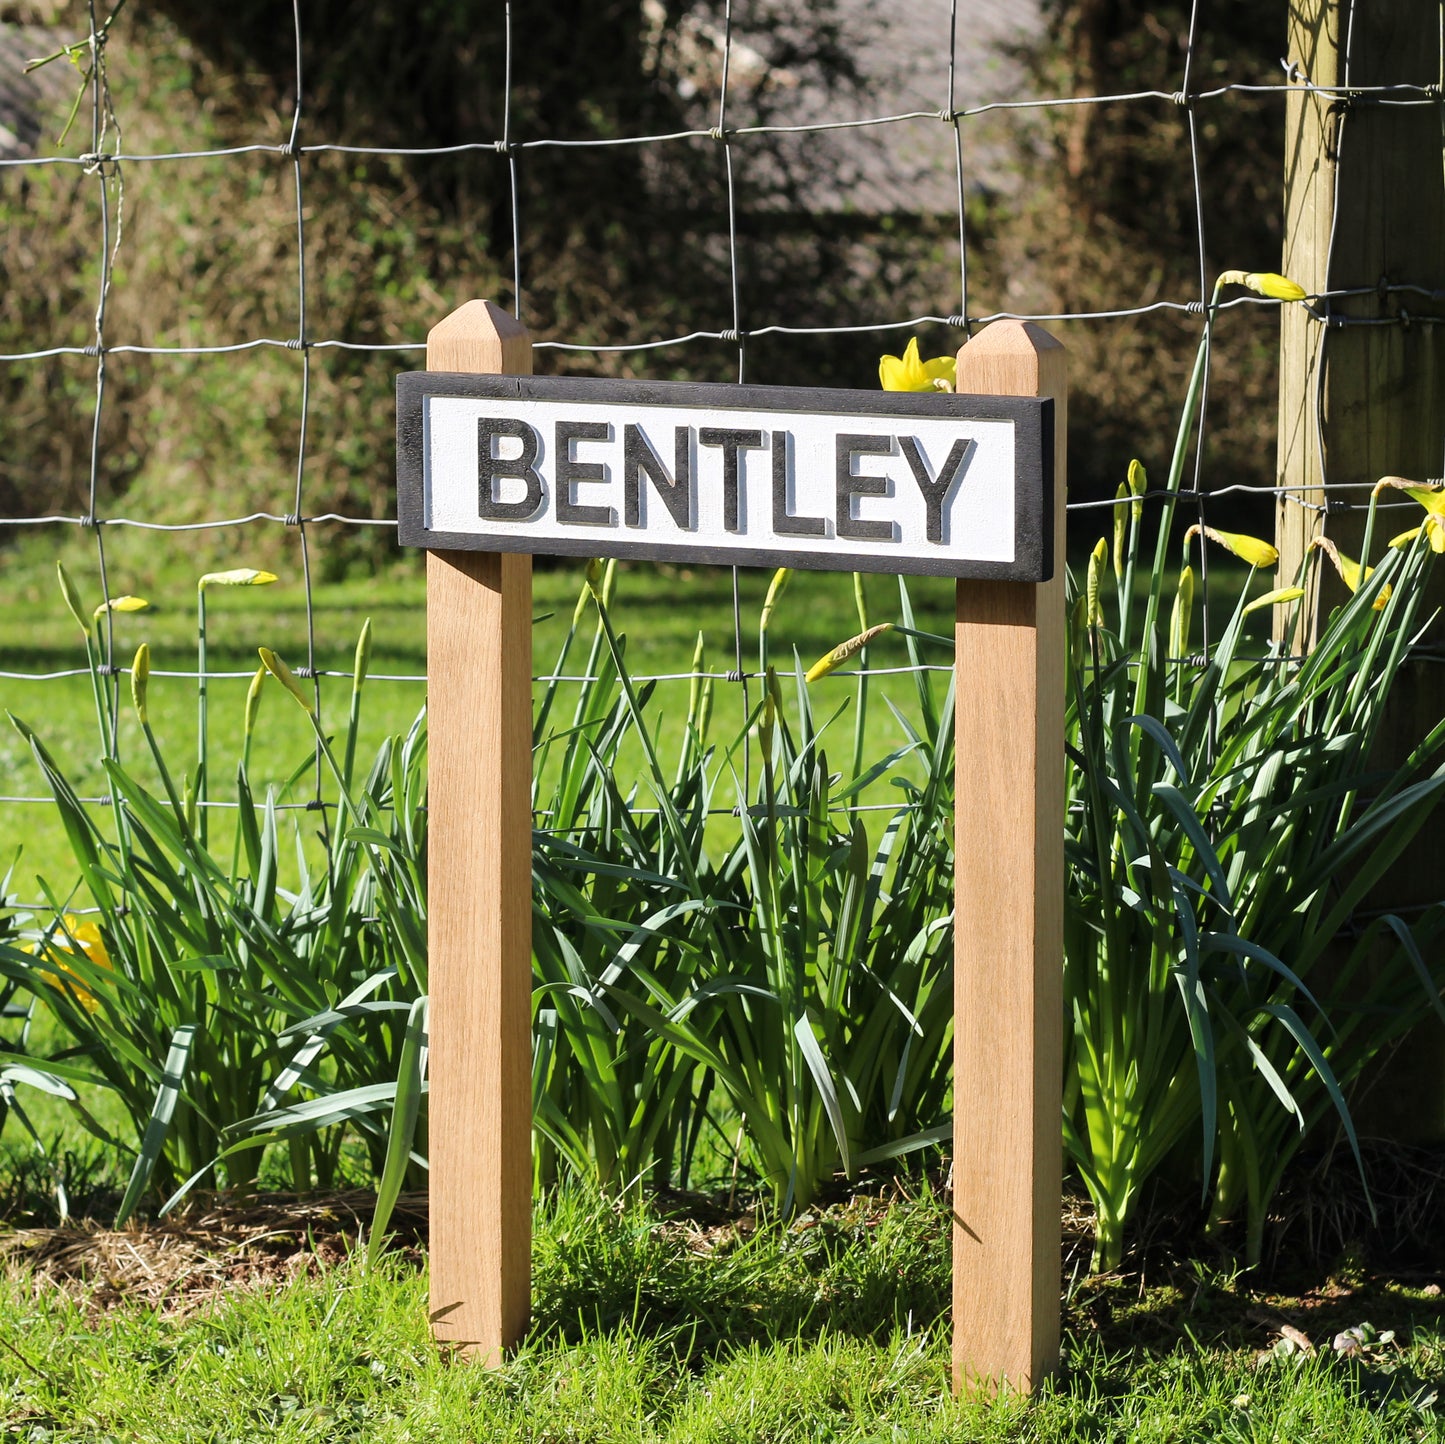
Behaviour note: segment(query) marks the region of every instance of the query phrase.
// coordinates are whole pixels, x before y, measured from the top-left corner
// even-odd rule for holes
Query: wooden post
[[[1437,292],[1445,288],[1445,177],[1441,164],[1440,106],[1385,104],[1367,94],[1344,104],[1299,86],[1286,100],[1285,219],[1282,271],[1312,293],[1362,287],[1369,293],[1328,302],[1333,317],[1395,323],[1327,327],[1298,305],[1282,307],[1278,472],[1281,486],[1306,489],[1281,496],[1276,512],[1280,586],[1293,585],[1312,538],[1327,533],[1347,555],[1358,558],[1364,530],[1364,511],[1322,511],[1331,501],[1364,504],[1371,484],[1392,473],[1420,480],[1440,475],[1445,437],[1445,308],[1426,294],[1384,291],[1387,284],[1413,284]],[[1344,85],[1346,26],[1350,27],[1348,79],[1352,87],[1441,81],[1440,6],[1418,0],[1376,0],[1365,6],[1334,0],[1291,0],[1287,56],[1315,86]],[[1321,620],[1346,594],[1331,568],[1311,566],[1303,647],[1311,643]],[[1414,524],[1414,518],[1381,530],[1385,538]],[[1321,481],[1353,488],[1327,497]]]
[[[957,585],[956,656],[956,893],[953,1294],[955,1387],[1033,1389],[1058,1363],[1060,1329],[1062,1012],[1065,621],[1064,588],[1064,493],[1067,385],[1065,352],[1060,343],[1034,324],[1003,320],[987,327],[958,352],[957,390],[969,394],[1048,396],[1055,398],[1054,578],[1045,584],[960,581]]]
[[[427,557],[429,783],[428,906],[430,1017],[430,1314],[435,1337],[494,1366],[526,1330],[530,1305],[531,1170],[531,560],[526,555],[432,550]],[[531,344],[525,328],[490,301],[468,301],[428,334],[428,370],[531,375]]]
[[[1441,166],[1441,106],[1388,104],[1366,94],[1343,104],[1300,87],[1286,98],[1284,272],[1311,293],[1365,287],[1368,293],[1327,302],[1331,316],[1386,324],[1326,326],[1299,306],[1282,307],[1278,468],[1280,486],[1304,490],[1281,496],[1277,506],[1278,585],[1293,585],[1312,539],[1325,534],[1349,557],[1361,557],[1366,511],[1337,509],[1340,502],[1363,508],[1372,485],[1386,474],[1422,480],[1440,477],[1445,446],[1445,305],[1428,294],[1388,291],[1392,283],[1445,291],[1445,174]],[[1362,6],[1335,0],[1291,0],[1287,56],[1316,86],[1437,85],[1442,79],[1440,8],[1419,0],[1377,0]],[[1419,1027],[1365,1093],[1357,1124],[1409,1142],[1445,1138],[1445,1032],[1432,1017]],[[1445,667],[1419,661],[1405,665],[1397,679],[1375,755],[1382,766],[1396,767],[1445,711]],[[1405,908],[1439,898],[1439,874],[1430,848],[1409,852],[1370,899],[1370,907]],[[1311,565],[1297,648],[1311,647],[1330,611],[1348,595],[1330,565]],[[1375,545],[1419,522],[1418,507],[1379,514]],[[1427,610],[1445,607],[1445,568],[1436,568],[1426,597]],[[1287,609],[1275,609],[1277,635],[1287,623]],[[1320,488],[1325,482],[1350,488],[1330,495]],[[1438,620],[1431,634],[1437,645],[1445,636]]]

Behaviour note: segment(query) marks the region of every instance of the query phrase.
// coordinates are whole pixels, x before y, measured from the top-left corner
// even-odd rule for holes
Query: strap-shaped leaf
[[[403,1185],[415,1135],[423,1091],[427,1042],[427,997],[420,997],[413,1003],[399,1058],[394,1104],[382,1174],[377,1186],[377,1196],[367,1248],[367,1265],[373,1263]]]
[[[157,1162],[162,1154],[177,1102],[181,1095],[197,1030],[194,1025],[186,1024],[175,1029],[171,1039],[164,1070],[137,1158],[116,1216],[115,1227],[122,1227],[132,1214],[150,1180]]]

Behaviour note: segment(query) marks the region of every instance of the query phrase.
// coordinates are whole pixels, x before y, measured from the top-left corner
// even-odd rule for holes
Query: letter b
[[[482,416],[479,420],[478,474],[479,479],[478,516],[485,520],[531,521],[543,505],[543,481],[536,468],[540,445],[539,433],[523,420]],[[498,495],[498,482],[501,478],[525,481],[526,493],[522,500],[502,501]],[[496,441],[504,437],[520,440],[522,449],[520,455],[511,459],[496,456]]]

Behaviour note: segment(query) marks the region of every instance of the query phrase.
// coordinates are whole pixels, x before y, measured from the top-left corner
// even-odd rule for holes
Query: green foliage
[[[767,657],[767,624],[759,630],[764,690],[721,758],[709,742],[710,682],[694,682],[676,766],[663,767],[651,687],[633,683],[608,599],[610,578],[592,590],[598,624],[569,727],[553,724],[553,689],[538,707],[536,775],[547,776],[550,749],[566,751],[540,815],[535,860],[536,1038],[534,1097],[544,1179],[561,1165],[617,1186],[646,1175],[686,1183],[698,1139],[729,1114],[739,1119],[757,1174],[784,1207],[804,1206],[840,1165],[847,1176],[943,1138],[951,1021],[950,832],[946,824],[952,791],[952,691],[940,702],[921,671],[917,725],[898,715],[907,740],[881,758],[864,758],[867,658],[858,677],[849,773],[834,776],[823,744],[847,701],[821,726],[799,663],[791,719]],[[854,804],[866,787],[891,778],[905,791],[872,840]],[[640,788],[621,789],[612,762],[629,729],[646,757]],[[714,804],[727,773],[745,803],[736,819]],[[587,603],[585,591],[554,673],[561,675]]]
[[[1145,1184],[1157,1178],[1194,1181],[1208,1202],[1211,1231],[1243,1216],[1246,1259],[1258,1262],[1269,1204],[1307,1129],[1335,1113],[1359,1159],[1344,1091],[1383,1049],[1441,1004],[1442,969],[1427,965],[1420,944],[1441,926],[1438,907],[1415,923],[1365,910],[1366,901],[1430,817],[1445,781],[1438,757],[1444,722],[1402,759],[1382,766],[1376,754],[1385,708],[1424,620],[1421,612],[1432,553],[1424,540],[1388,556],[1330,619],[1307,657],[1276,643],[1260,656],[1245,644],[1248,589],[1207,657],[1187,656],[1193,573],[1184,566],[1166,636],[1162,619],[1169,531],[1205,356],[1201,349],[1158,525],[1154,563],[1141,604],[1133,587],[1144,505],[1122,488],[1114,546],[1117,624],[1106,623],[1108,542],[1101,542],[1073,599],[1070,676],[1065,987],[1069,1035],[1064,1140],[1098,1210],[1095,1267],[1115,1267]],[[1233,549],[1273,563],[1273,549],[1252,539],[1213,534]],[[1197,1166],[1188,1162],[1192,1138],[1200,1140]]]
[[[118,703],[99,672],[85,613],[62,570],[62,588],[84,632],[104,767],[115,800],[108,829],[84,806],[38,734],[14,716],[58,810],[93,918],[71,913],[42,879],[52,912],[30,930],[28,943],[0,940],[0,974],[46,1006],[65,1035],[65,1046],[39,1065],[69,1086],[102,1087],[122,1102],[134,1137],[117,1137],[73,1099],[80,1120],[109,1145],[135,1157],[119,1215],[124,1220],[147,1194],[163,1198],[191,1186],[220,1161],[227,1186],[245,1188],[256,1176],[259,1143],[285,1138],[296,1188],[335,1182],[344,1130],[327,1126],[344,1120],[363,1135],[379,1173],[387,1156],[386,1132],[370,1115],[391,1098],[321,1109],[314,1102],[414,1063],[406,1029],[414,997],[425,989],[424,948],[418,941],[424,732],[387,742],[364,777],[353,773],[367,633],[357,655],[343,764],[322,744],[341,790],[343,826],[330,833],[322,816],[324,864],[315,869],[297,827],[293,886],[283,884],[285,817],[274,788],[261,801],[252,794],[248,767],[256,698],[248,699],[245,744],[234,775],[233,833],[223,848],[208,846],[205,731],[197,766],[177,783],[149,721],[149,650],[142,646],[132,669],[133,702],[161,787],[153,791],[115,758]]]

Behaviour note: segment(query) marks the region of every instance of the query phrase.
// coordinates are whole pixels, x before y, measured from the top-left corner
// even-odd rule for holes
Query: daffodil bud
[[[1304,588],[1292,586],[1272,590],[1251,601],[1243,610],[1246,615],[1268,607],[1288,604],[1305,596]]]
[[[833,672],[870,643],[873,639],[892,628],[892,623],[883,623],[870,628],[840,644],[822,657],[805,674],[806,682],[811,683]]]
[[[1278,562],[1278,550],[1271,544],[1261,539],[1243,534],[1225,532],[1209,526],[1196,524],[1189,529],[1189,535],[1199,533],[1225,548],[1252,567],[1272,567]]]
[[[1132,518],[1136,523],[1142,519],[1143,507],[1142,502],[1147,486],[1147,473],[1142,463],[1137,459],[1132,459],[1129,465],[1127,476],[1129,489],[1135,499],[1131,508]]]
[[[315,716],[315,710],[313,700],[307,693],[285,662],[270,649],[264,647],[257,649],[265,669],[285,688],[310,716]]]
[[[1122,587],[1124,576],[1124,548],[1127,523],[1126,507],[1116,504],[1113,514],[1113,567],[1117,585]],[[1127,488],[1121,483],[1116,494],[1116,503],[1126,501],[1129,496]]]
[[[584,584],[579,592],[572,619],[572,624],[573,629],[579,626],[589,602],[593,599],[593,591],[590,579],[584,572]]]
[[[760,618],[760,630],[765,633],[768,629],[772,614],[776,605],[781,598],[791,580],[792,569],[784,567],[776,570],[766,595]]]
[[[122,595],[101,603],[93,610],[93,620],[98,622],[107,612],[133,613],[146,609],[150,604],[146,599],[130,595]]]
[[[1345,585],[1352,594],[1358,591],[1359,586],[1372,575],[1374,567],[1362,568],[1360,562],[1340,552],[1333,540],[1326,536],[1319,536],[1310,541],[1310,549],[1322,551],[1328,556]],[[1388,585],[1383,588],[1373,604],[1375,610],[1381,610],[1388,601],[1392,590]]]
[[[371,619],[368,617],[363,624],[355,651],[353,678],[353,692],[360,692],[367,675],[371,651],[371,638],[372,634]]]
[[[1194,595],[1194,574],[1191,567],[1185,566],[1181,571],[1171,614],[1169,651],[1172,658],[1181,659],[1187,655],[1191,626]]]
[[[244,738],[250,738],[254,731],[258,714],[264,680],[268,674],[265,665],[258,667],[250,682],[247,693],[244,712]]]
[[[1087,620],[1090,627],[1103,625],[1103,614],[1099,596],[1102,571],[1109,551],[1106,540],[1101,538],[1091,554],[1088,565],[1086,578]]]
[[[199,578],[197,585],[198,590],[204,590],[211,586],[259,586],[271,584],[278,580],[277,574],[252,568],[238,568],[229,570],[205,574]]]
[[[150,654],[148,644],[142,643],[135,654],[131,669],[131,690],[134,709],[142,726],[148,725],[147,693],[150,670]]]
[[[1245,285],[1260,295],[1287,302],[1303,301],[1308,293],[1297,282],[1277,273],[1249,273],[1244,280]]]
[[[57,561],[57,577],[65,604],[85,635],[89,637],[89,628],[79,596],[63,565]]]
[[[1222,272],[1216,283],[1216,292],[1228,285],[1241,285],[1262,296],[1288,302],[1301,301],[1309,294],[1294,281],[1277,273],[1246,273],[1236,270]]]
[[[759,726],[759,738],[765,756],[771,754],[777,712],[775,671],[770,665],[765,682],[765,692]]]
[[[604,571],[604,561],[600,558],[593,558],[588,561],[585,571],[585,581],[587,589],[593,600],[601,602],[602,597],[602,587]]]
[[[705,642],[703,633],[700,629],[697,635],[692,661],[689,683],[688,719],[691,725],[701,733],[699,723],[701,708],[703,684],[706,680],[702,675],[705,659]]]

